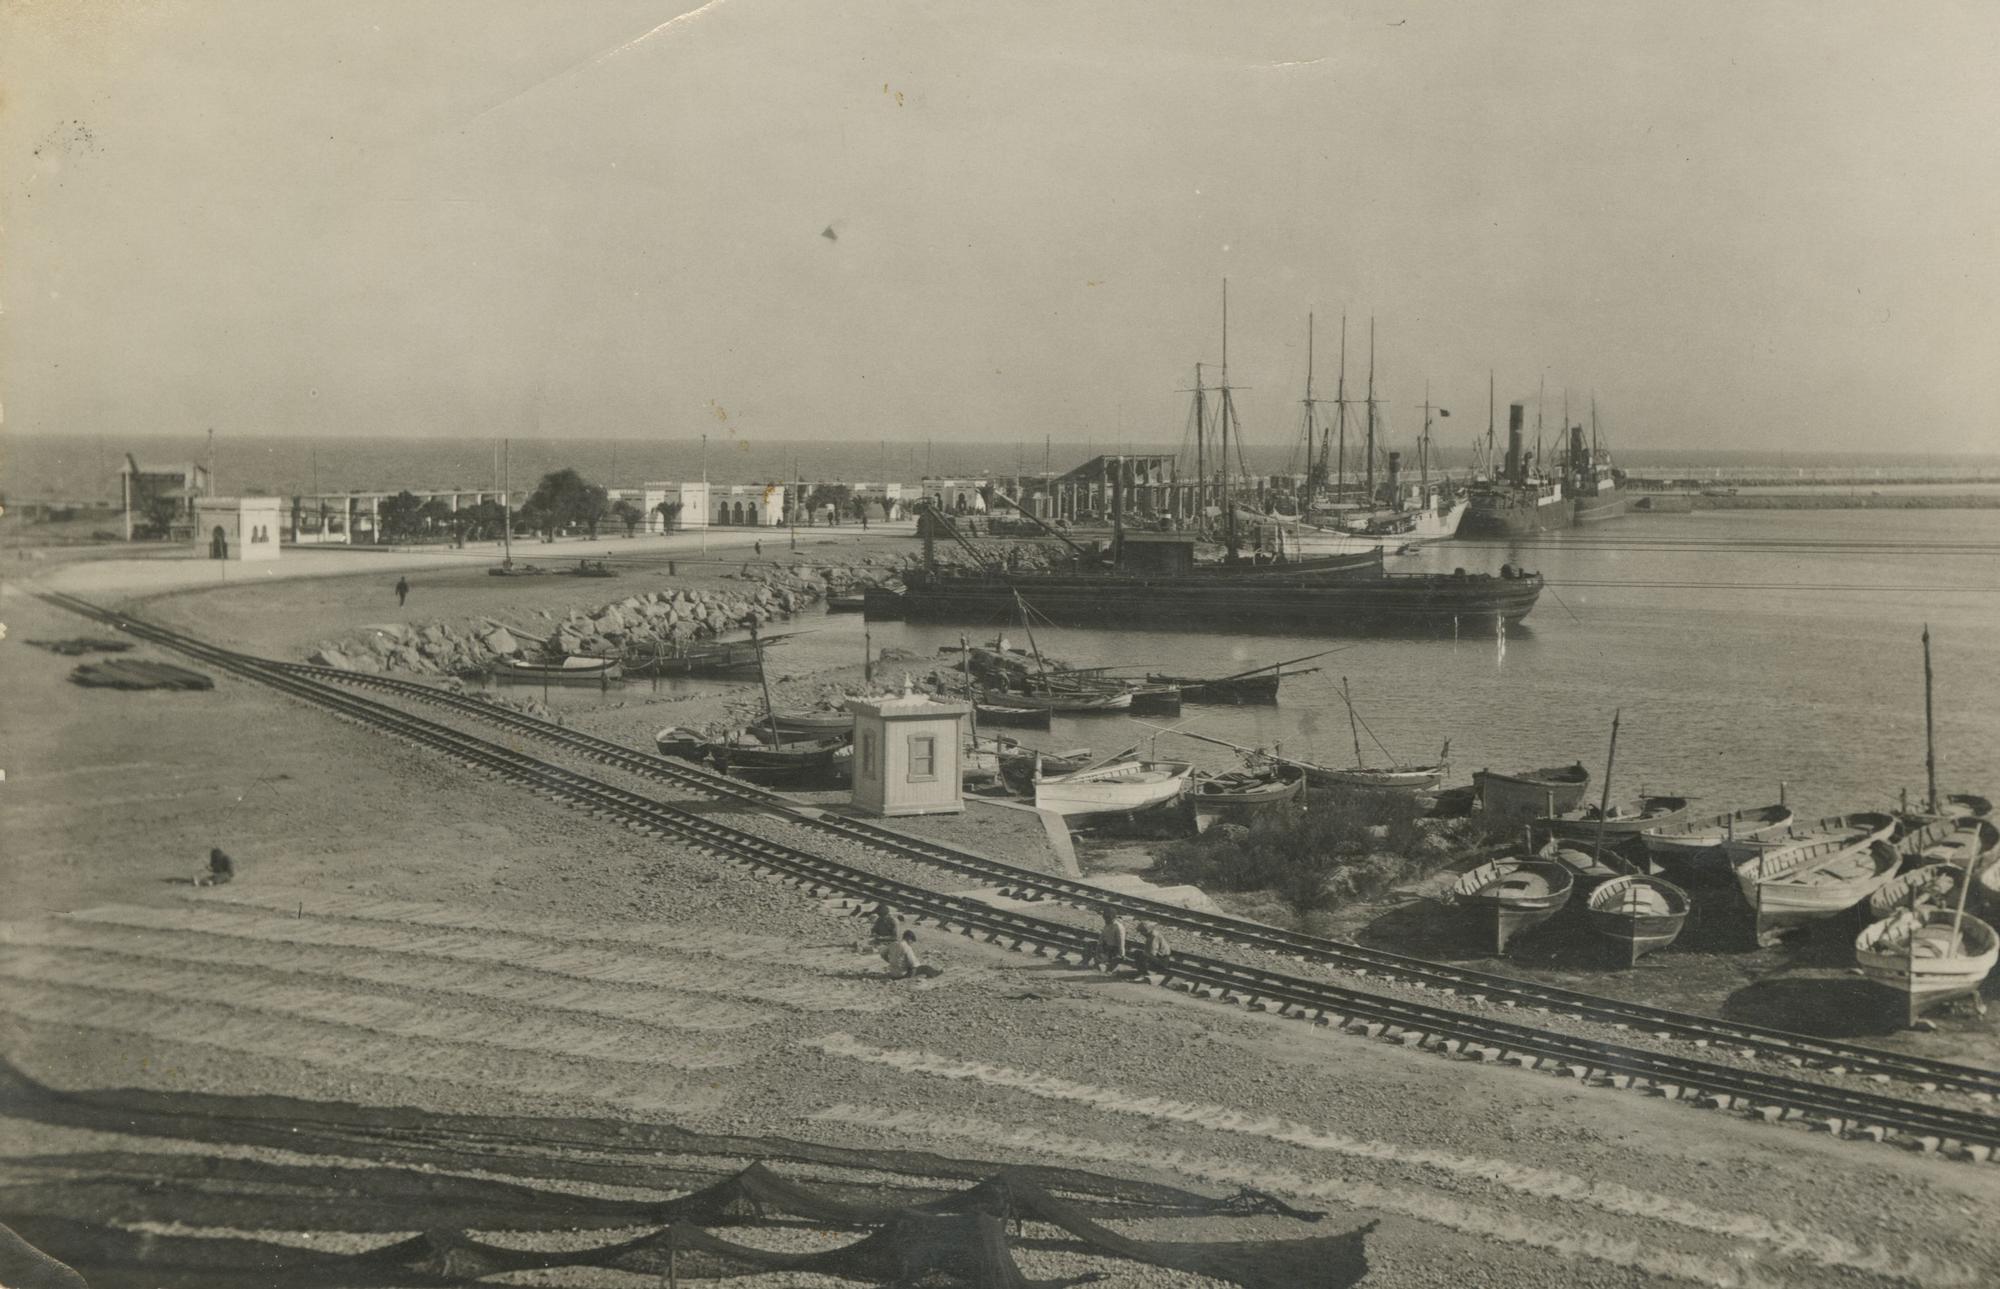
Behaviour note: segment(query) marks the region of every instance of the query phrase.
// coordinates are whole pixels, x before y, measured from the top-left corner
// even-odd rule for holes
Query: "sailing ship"
[[[1481,864],[1459,877],[1444,897],[1447,903],[1467,911],[1485,932],[1496,954],[1504,952],[1509,942],[1519,934],[1552,918],[1568,901],[1574,888],[1574,876],[1565,865],[1545,860],[1505,858]]]

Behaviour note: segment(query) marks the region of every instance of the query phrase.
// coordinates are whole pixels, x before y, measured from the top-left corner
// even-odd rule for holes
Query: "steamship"
[[[1576,503],[1566,491],[1564,479],[1547,476],[1523,447],[1524,404],[1515,401],[1509,405],[1508,444],[1504,471],[1498,478],[1474,482],[1458,532],[1464,537],[1515,537],[1568,528],[1576,521]]]
[[[1617,517],[1625,513],[1626,500],[1619,488],[1621,473],[1610,462],[1601,437],[1598,433],[1595,405],[1593,398],[1590,440],[1586,446],[1582,425],[1570,426],[1568,471],[1574,511],[1573,522],[1579,524]]]

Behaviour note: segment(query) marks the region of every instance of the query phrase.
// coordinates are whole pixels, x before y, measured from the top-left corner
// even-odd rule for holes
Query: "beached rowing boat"
[[[1285,808],[1296,808],[1305,784],[1305,773],[1292,765],[1274,765],[1259,769],[1247,769],[1199,779],[1192,783],[1186,794],[1192,808],[1197,831],[1205,831],[1216,822],[1248,823],[1259,814]]]
[[[1036,809],[1050,810],[1071,819],[1132,813],[1157,807],[1178,798],[1186,785],[1192,766],[1186,762],[1116,761],[1049,778],[1038,771],[1033,783]]]
[[[1899,911],[1865,928],[1856,939],[1856,963],[1864,976],[1902,996],[1906,1002],[1908,1023],[1914,1024],[1922,1011],[1950,999],[1969,996],[1977,1000],[1981,986],[2000,958],[2000,936],[1980,918],[1947,909],[1924,908]]]
[[[1894,877],[1903,859],[1894,846],[1879,837],[1857,843],[1826,842],[1770,852],[1738,866],[1739,884],[1756,915],[1755,934],[1760,945],[1772,944],[1780,935],[1860,905]]]
[[[1618,803],[1601,812],[1596,805],[1534,820],[1533,827],[1539,832],[1565,840],[1585,842],[1618,842],[1639,836],[1652,827],[1671,827],[1685,819],[1688,803],[1686,798],[1650,795],[1633,804]]]
[[[1640,956],[1674,943],[1692,906],[1686,891],[1662,879],[1636,874],[1616,877],[1600,884],[1589,896],[1587,906],[1588,919],[1593,930],[1623,950],[1628,965],[1636,964]]]
[[[1791,825],[1794,815],[1790,808],[1780,803],[1694,819],[1683,818],[1677,822],[1649,827],[1641,833],[1650,856],[1680,872],[1696,876],[1724,876],[1729,872],[1723,845],[1736,838],[1759,840],[1777,835]]]
[[[595,685],[622,680],[623,671],[618,659],[573,656],[556,663],[532,663],[509,657],[501,657],[494,661],[492,674],[497,681],[517,683],[572,685],[584,684]]]
[[[1590,772],[1579,763],[1565,767],[1553,767],[1510,774],[1481,770],[1473,775],[1475,806],[1490,822],[1516,823],[1561,814],[1577,808],[1581,803],[1590,780]]]
[[[1574,888],[1574,876],[1566,866],[1547,860],[1509,858],[1484,863],[1462,875],[1446,894],[1446,902],[1469,911],[1481,927],[1485,929],[1497,955],[1518,934],[1549,919],[1567,903]]]

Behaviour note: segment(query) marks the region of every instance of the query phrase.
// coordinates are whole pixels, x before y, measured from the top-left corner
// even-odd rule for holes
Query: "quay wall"
[[[1819,493],[1794,495],[1778,494],[1741,494],[1730,496],[1712,496],[1677,492],[1665,494],[1638,494],[1634,499],[1635,508],[1652,513],[1684,513],[1695,510],[1968,509],[2000,508],[2000,494],[1897,494]]]

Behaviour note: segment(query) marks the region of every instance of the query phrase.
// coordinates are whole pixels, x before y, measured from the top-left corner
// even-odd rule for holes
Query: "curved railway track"
[[[1586,1019],[1704,1045],[1727,1045],[1824,1070],[1887,1078],[1986,1097],[2000,1097],[2000,1072],[1928,1059],[1736,1021],[1700,1016],[1399,954],[1353,943],[1303,934],[1120,893],[917,838],[865,821],[829,813],[772,791],[422,683],[304,664],[265,663],[291,674],[401,695],[543,740],[595,762],[719,799],[762,807],[857,844],[994,885],[1021,899],[1049,898],[1093,909],[1106,906],[1190,933],[1365,975],[1379,975],[1474,999],[1559,1011]]]
[[[1191,953],[1178,953],[1166,964],[1148,964],[1151,981],[1469,1059],[1504,1061],[1776,1120],[1803,1120],[1817,1127],[1985,1159],[2000,1156],[2000,1116],[1906,1100],[1891,1095],[1553,1032],[1530,1025],[1382,995]],[[1093,932],[881,876],[725,824],[338,687],[297,664],[274,663],[244,655],[62,595],[44,593],[42,599],[269,687],[613,822],[653,835],[666,835],[823,896],[839,895],[865,904],[882,900],[916,918],[1011,948],[1081,961],[1095,949]],[[1689,1035],[1706,1026],[1712,1042],[1889,1079],[1888,1070],[1865,1070],[1862,1061],[1882,1058],[1938,1088],[1995,1079],[1989,1072],[1761,1030],[1756,1045],[1737,1038],[1733,1024],[1665,1012]],[[1176,914],[1178,923],[1231,942],[1318,958],[1277,942],[1294,938],[1230,919],[1186,918],[1184,911],[1138,902]],[[673,765],[716,789],[786,804],[797,819],[835,821],[776,795]],[[1014,869],[1026,886],[1055,895],[1072,884]],[[608,750],[658,766],[668,763],[607,743]],[[1460,985],[1458,992],[1492,997],[1499,990]],[[1347,949],[1336,942],[1300,937],[1316,948]],[[960,865],[995,863],[949,851]],[[1574,995],[1613,1012],[1627,1005]],[[895,844],[933,848],[881,830]],[[1086,887],[1089,904],[1105,904],[1105,894]],[[1455,979],[1473,974],[1436,967]]]

